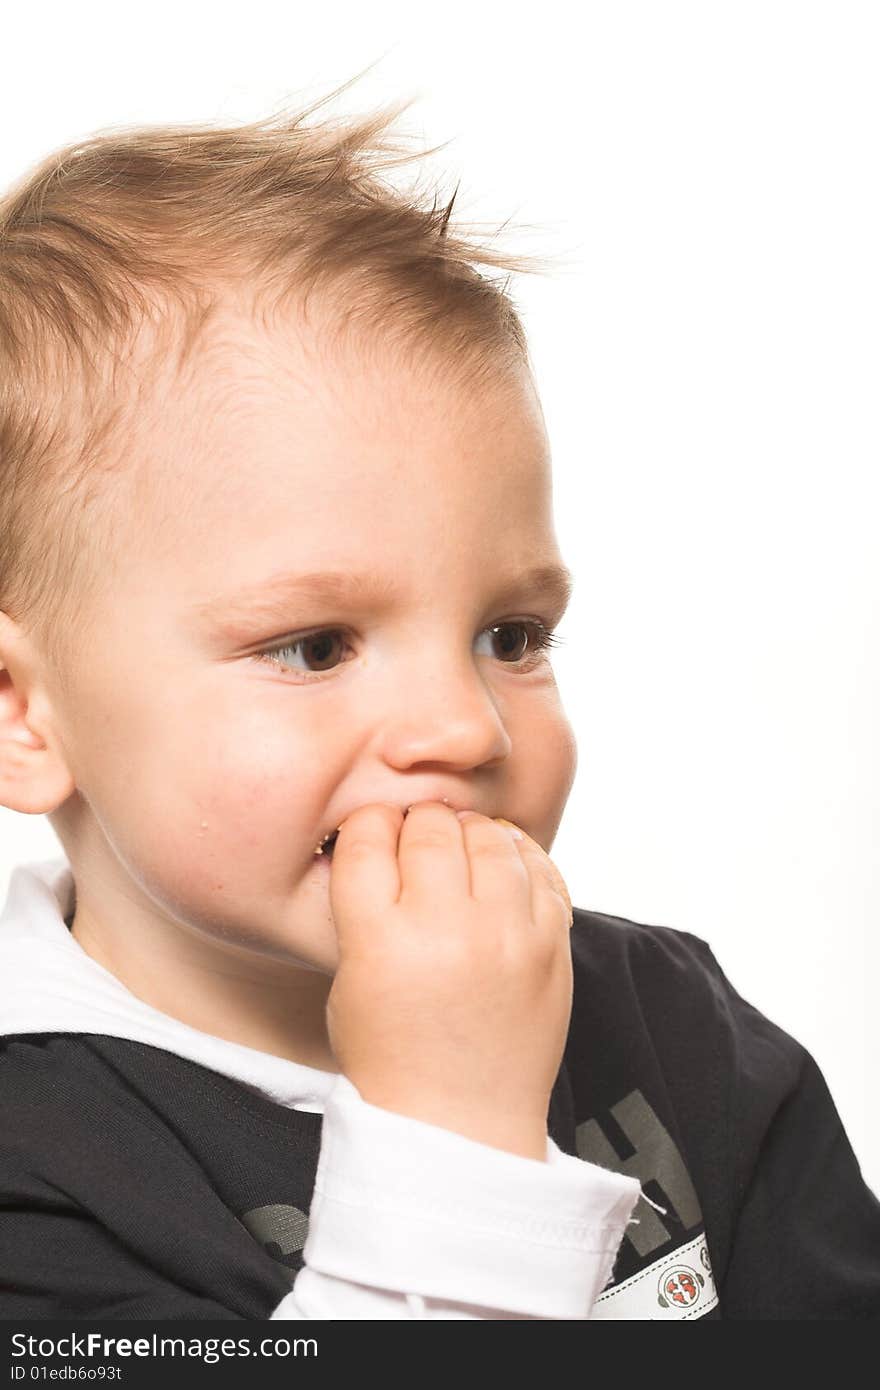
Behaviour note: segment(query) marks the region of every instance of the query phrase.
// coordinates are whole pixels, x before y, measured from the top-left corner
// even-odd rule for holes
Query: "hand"
[[[497,822],[476,813],[458,814],[441,802],[416,804],[408,814],[384,803],[360,807],[341,825],[331,865],[330,900],[339,943],[339,963],[327,1004],[328,1036],[340,1068],[367,1102],[460,1133],[481,1142],[544,1161],[549,1098],[562,1059],[571,1011],[570,900],[558,870],[532,838],[513,839],[508,822]]]

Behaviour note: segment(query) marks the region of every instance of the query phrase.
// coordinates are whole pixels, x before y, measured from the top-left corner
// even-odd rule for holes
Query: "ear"
[[[40,677],[41,662],[33,643],[20,626],[0,611],[0,804],[28,815],[53,812],[76,790],[55,728],[53,706]]]

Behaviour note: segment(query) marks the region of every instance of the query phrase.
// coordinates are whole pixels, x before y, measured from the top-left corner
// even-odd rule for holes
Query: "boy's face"
[[[54,708],[74,791],[52,818],[74,866],[80,939],[103,944],[102,957],[138,992],[137,971],[155,982],[167,971],[245,975],[253,981],[294,979],[298,965],[331,977],[338,963],[326,857],[314,855],[318,842],[361,804],[442,800],[515,822],[549,850],[574,777],[577,753],[548,659],[534,652],[533,618],[552,628],[563,614],[564,598],[519,583],[532,569],[561,564],[552,525],[550,464],[541,411],[526,371],[470,393],[452,386],[441,362],[389,366],[378,352],[366,360],[352,351],[322,368],[293,332],[270,334],[232,315],[187,378],[146,409],[132,447],[145,486],[125,536],[126,562],[89,621],[89,640],[69,675],[71,696]],[[343,575],[349,593],[310,591],[293,578],[322,572]],[[263,613],[258,593],[276,578],[274,611]],[[275,664],[257,654],[288,639]]]

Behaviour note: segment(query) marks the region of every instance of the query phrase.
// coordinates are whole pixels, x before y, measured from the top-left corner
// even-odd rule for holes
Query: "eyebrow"
[[[347,603],[375,611],[390,606],[396,586],[395,578],[375,572],[325,571],[299,574],[280,572],[256,584],[236,589],[233,594],[193,605],[187,612],[200,625],[204,625],[213,631],[235,632],[241,624],[253,625],[269,621],[283,621],[290,616],[290,603],[299,599],[328,603]],[[563,610],[567,607],[573,591],[574,577],[564,565],[548,564],[515,574],[498,586],[494,601],[511,600],[522,595],[540,594]]]

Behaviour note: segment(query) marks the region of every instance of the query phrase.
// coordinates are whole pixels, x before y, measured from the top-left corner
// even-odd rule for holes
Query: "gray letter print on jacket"
[[[270,1204],[245,1212],[240,1219],[252,1235],[264,1246],[276,1245],[283,1257],[303,1248],[308,1231],[308,1215],[295,1206],[282,1204]]]
[[[597,1122],[591,1118],[578,1125],[576,1131],[576,1148],[579,1158],[637,1179],[643,1184],[652,1179],[658,1183],[685,1229],[693,1228],[703,1220],[697,1195],[680,1153],[672,1138],[640,1091],[636,1089],[611,1108],[611,1114],[636,1151],[625,1160],[620,1157]],[[627,1226],[626,1235],[640,1256],[645,1256],[669,1241],[670,1235],[660,1216],[641,1198],[637,1206],[639,1224]]]

